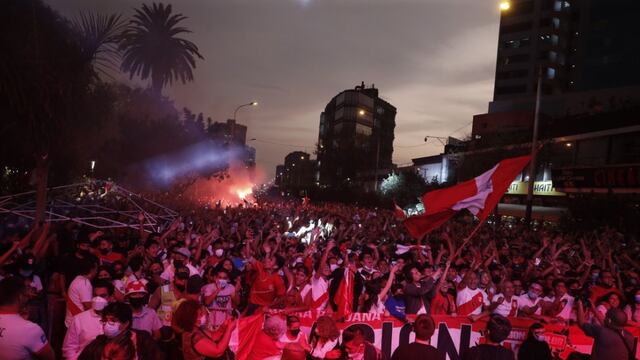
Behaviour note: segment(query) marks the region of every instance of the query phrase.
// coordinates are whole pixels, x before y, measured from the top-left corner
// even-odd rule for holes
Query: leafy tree
[[[196,58],[203,58],[194,43],[176,36],[178,35],[191,32],[178,24],[187,18],[181,14],[172,14],[172,6],[153,3],[150,7],[145,4],[139,9],[135,9],[135,14],[123,33],[121,47],[124,51],[122,66],[122,70],[129,73],[130,77],[139,76],[143,79],[151,78],[151,86],[156,93],[160,94],[164,86],[178,80],[184,83],[193,80],[193,70],[196,66]]]

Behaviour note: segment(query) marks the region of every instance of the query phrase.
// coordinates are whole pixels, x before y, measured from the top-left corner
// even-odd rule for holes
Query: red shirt
[[[262,360],[269,357],[281,355],[281,350],[277,346],[276,342],[269,336],[263,331],[260,331],[252,347],[252,352],[248,355],[247,360]]]
[[[114,251],[111,252],[107,255],[103,255],[98,251],[96,251],[95,255],[97,256],[99,260],[101,265],[110,265],[114,263],[116,261],[124,261],[124,256],[121,254]]]
[[[257,271],[257,275],[253,282],[250,293],[249,302],[258,305],[264,306],[271,305],[276,297],[284,296],[285,292],[285,288],[283,279],[279,275],[275,274],[271,275],[264,271],[262,263],[258,262],[254,262]]]
[[[431,315],[449,315],[455,312],[455,300],[451,294],[447,294],[446,297],[439,291],[437,291],[435,296],[431,302]]]

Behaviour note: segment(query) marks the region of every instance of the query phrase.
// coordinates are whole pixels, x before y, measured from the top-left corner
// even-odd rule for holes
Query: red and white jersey
[[[513,317],[517,316],[517,312],[519,304],[518,296],[512,296],[511,299],[507,299],[502,293],[500,293],[493,296],[492,302],[497,302],[501,298],[505,299],[493,310],[493,314],[498,314],[507,317]]]
[[[479,315],[482,311],[482,305],[489,306],[490,302],[487,294],[482,290],[478,288],[473,290],[467,287],[459,291],[456,298],[457,313],[462,316],[473,315]]]
[[[531,308],[537,305],[542,301],[542,297],[538,297],[534,300],[533,300],[525,293],[518,298],[518,309],[521,310],[526,307]],[[533,313],[536,315],[541,315],[542,313],[542,306],[539,306],[535,312]]]
[[[564,294],[560,300],[563,305],[562,310],[555,316],[565,320],[576,319],[576,315],[573,310],[574,306],[574,298],[568,294]],[[555,297],[545,297],[543,301],[551,302],[551,303],[555,302]]]
[[[311,308],[316,309],[322,310],[327,306],[328,300],[328,296],[329,282],[322,277],[317,278],[314,274],[311,278],[310,285],[310,289],[305,292],[304,296],[306,296],[307,292],[310,293],[311,299]],[[303,289],[304,292],[307,289]],[[303,295],[301,291],[301,296]]]

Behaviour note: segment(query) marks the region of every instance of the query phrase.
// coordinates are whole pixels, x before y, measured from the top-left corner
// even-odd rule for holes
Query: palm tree
[[[125,27],[126,23],[121,20],[121,16],[116,14],[108,15],[97,13],[80,13],[79,17],[73,20],[73,26],[78,35],[77,41],[85,63],[91,64],[96,75],[100,75],[111,78],[113,73],[118,70],[118,62],[120,59],[119,44],[121,40],[121,35]]]
[[[178,79],[183,83],[193,80],[193,73],[196,57],[203,59],[194,43],[176,36],[178,35],[191,32],[187,29],[176,25],[187,18],[181,14],[172,14],[172,6],[153,3],[150,7],[143,3],[142,9],[135,9],[136,13],[132,18],[122,35],[121,48],[123,52],[122,70],[129,73],[130,77],[139,76],[143,79],[151,78],[151,87],[159,95],[164,86]]]

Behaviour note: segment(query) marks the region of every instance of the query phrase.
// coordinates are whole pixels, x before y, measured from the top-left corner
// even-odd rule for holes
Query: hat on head
[[[125,296],[127,296],[134,293],[149,293],[146,289],[145,284],[141,281],[131,281],[126,285],[125,290]]]
[[[190,258],[191,255],[189,250],[185,247],[179,247],[181,248],[174,249],[174,251],[173,252],[184,256],[188,258]]]

